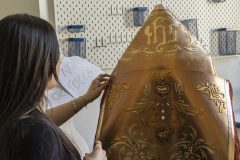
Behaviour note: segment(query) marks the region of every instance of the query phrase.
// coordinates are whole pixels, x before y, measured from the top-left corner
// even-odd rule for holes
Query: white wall
[[[20,13],[27,13],[35,16],[39,16],[39,5],[38,0],[0,0],[0,19],[8,15]]]
[[[0,19],[8,15],[20,13],[25,13],[40,17],[48,21],[55,27],[54,8],[54,0],[0,0]]]
[[[54,0],[39,0],[39,5],[40,17],[48,21],[49,22],[55,27],[55,23],[54,10]]]

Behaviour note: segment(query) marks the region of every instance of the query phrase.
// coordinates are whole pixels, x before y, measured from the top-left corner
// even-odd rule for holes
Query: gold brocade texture
[[[234,139],[232,110],[229,93],[229,85],[225,80],[215,75],[211,59],[206,53],[199,43],[175,17],[172,13],[159,4],[153,10],[145,24],[140,30],[118,63],[112,74],[111,83],[103,98],[96,137],[99,140],[103,142],[103,147],[107,152],[109,160],[234,160]]]
[[[209,96],[209,99],[214,101],[219,108],[219,112],[221,113],[226,109],[225,98],[224,94],[220,92],[220,90],[215,84],[211,84],[207,83],[205,84],[199,84],[201,85],[197,86],[197,90],[200,91]]]

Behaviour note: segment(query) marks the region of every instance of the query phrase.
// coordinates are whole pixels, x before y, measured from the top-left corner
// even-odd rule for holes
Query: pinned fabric
[[[118,63],[112,74],[111,83],[102,100],[102,102],[96,139],[102,141],[103,147],[107,152],[109,160],[217,160],[233,160],[235,140],[234,122],[230,94],[229,83],[223,79],[216,76],[211,58],[202,47],[201,45],[174,16],[171,12],[166,9],[161,5],[157,5],[124,54]]]

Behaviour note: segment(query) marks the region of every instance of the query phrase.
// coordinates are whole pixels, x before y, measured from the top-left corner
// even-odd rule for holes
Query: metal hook
[[[107,44],[104,45],[104,40],[102,36],[101,39],[102,47],[107,47]]]

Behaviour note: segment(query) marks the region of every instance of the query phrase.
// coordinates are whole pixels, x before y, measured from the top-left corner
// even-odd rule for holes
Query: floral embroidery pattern
[[[164,127],[160,127],[162,128],[157,128],[156,131],[156,137],[158,141],[159,144],[166,144],[168,142],[172,135],[174,131],[173,129]]]
[[[143,91],[143,95],[140,99],[134,106],[128,107],[125,106],[124,109],[127,112],[132,112],[141,113],[152,110],[157,110],[161,107],[160,104],[163,103],[167,105],[170,109],[175,110],[176,110],[187,115],[193,116],[197,116],[201,114],[202,114],[203,110],[201,107],[199,111],[195,111],[184,99],[184,94],[182,88],[178,83],[177,81],[171,73],[169,73],[166,78],[160,79],[155,79],[145,85]],[[168,98],[171,91],[171,88],[175,95],[175,99],[170,100]]]
[[[124,111],[127,112],[140,114],[147,112],[152,116],[140,118],[143,126],[148,127],[154,128],[155,132],[156,132],[155,137],[158,144],[164,144],[168,143],[171,139],[172,135],[176,130],[184,125],[186,121],[179,115],[183,114],[187,116],[198,116],[203,113],[203,109],[199,107],[197,111],[189,105],[188,101],[185,97],[182,86],[178,82],[175,78],[172,73],[168,73],[164,78],[158,78],[163,76],[161,76],[155,73],[152,80],[144,85],[143,92],[142,90],[142,95],[136,103],[132,106],[124,106]]]
[[[182,135],[182,136],[179,140],[171,149],[172,155],[171,153],[170,160],[208,160],[210,155],[214,154],[214,147],[209,145],[205,140],[197,137],[197,130],[190,126]]]
[[[192,107],[188,104],[186,104],[183,100],[179,100],[172,103],[173,108],[175,108],[180,112],[187,114],[186,115],[194,116],[201,115],[199,114],[203,113],[203,109],[201,107],[198,112],[194,111]]]
[[[209,99],[213,101],[216,105],[217,106],[218,106],[220,114],[221,112],[222,114],[225,109],[226,111],[226,106],[225,95],[221,92],[219,87],[215,84],[211,83],[203,83],[197,86],[197,91],[199,91],[207,95],[208,95]]]
[[[111,87],[111,88],[109,92],[108,99],[107,97],[108,101],[106,103],[109,109],[112,108],[112,107],[115,102],[117,98],[119,98],[121,93],[124,92],[128,91],[130,88],[128,84],[124,83],[119,83],[117,84],[113,84]]]
[[[136,130],[137,126],[135,125],[133,125],[133,126],[129,128],[129,135],[120,137],[113,140],[112,144],[108,151],[109,156],[110,155],[114,152],[118,152],[118,160],[158,160],[158,157],[153,155],[150,151],[152,144],[148,142],[145,138],[143,133],[138,133]]]

